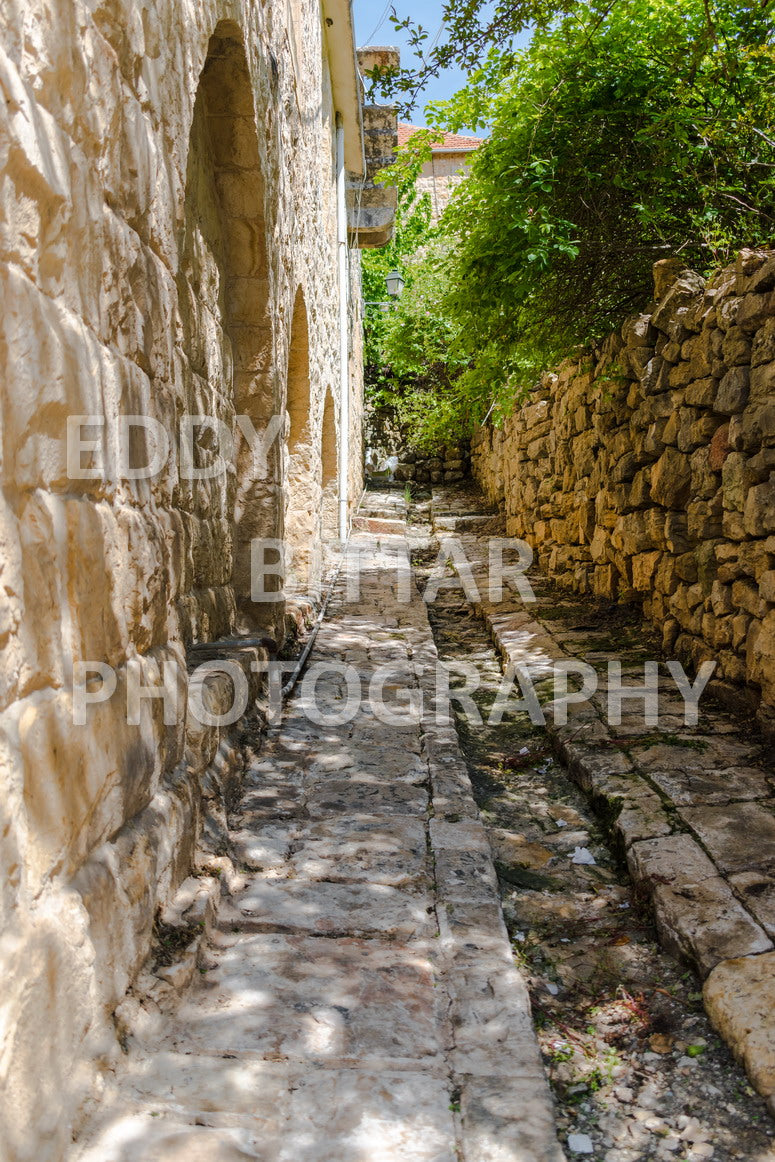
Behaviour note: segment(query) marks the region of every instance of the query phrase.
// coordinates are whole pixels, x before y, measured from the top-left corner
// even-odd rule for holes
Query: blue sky
[[[400,18],[409,15],[430,32],[430,42],[434,38],[441,24],[442,0],[366,0],[354,0],[353,7],[356,32],[356,44],[361,45],[371,44],[394,45],[402,49],[402,62],[409,66],[414,59],[411,49],[407,47],[405,34],[397,35],[389,17],[391,6],[395,7]],[[436,80],[430,82],[412,119],[414,124],[423,124],[422,107],[426,101],[448,98],[465,83],[465,75],[458,69],[449,69]]]

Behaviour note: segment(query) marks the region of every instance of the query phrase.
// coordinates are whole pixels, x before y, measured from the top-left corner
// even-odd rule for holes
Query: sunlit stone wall
[[[661,629],[666,654],[697,665],[707,659],[718,663],[710,688],[775,732],[775,252],[742,251],[736,262],[707,283],[672,259],[655,266],[655,303],[650,311],[627,321],[598,351],[547,374],[500,429],[480,429],[472,445],[473,471],[490,497],[504,502],[510,534],[529,541],[547,572],[563,587],[620,601],[641,600],[646,616]]]
[[[304,512],[304,544],[321,537],[324,457],[335,464],[339,406],[334,116],[319,7],[308,0],[266,5],[255,0],[97,0],[26,0],[5,6],[0,48],[2,198],[0,232],[3,487],[0,514],[0,709],[0,977],[0,1153],[6,1162],[58,1160],[92,1081],[94,1059],[116,1050],[111,1013],[146,954],[155,910],[188,872],[202,814],[202,787],[215,788],[232,752],[225,730],[193,723],[186,709],[188,647],[237,630],[282,634],[283,608],[250,600],[249,545],[254,536],[281,537]],[[74,724],[74,684],[84,663],[94,662],[116,677],[113,696],[86,708],[84,725]],[[179,701],[167,723],[161,698],[140,697],[137,715],[127,715],[127,685],[163,688],[165,662],[168,697]],[[212,416],[219,426],[197,426],[188,473],[178,433],[187,416]],[[261,437],[279,417],[262,465],[236,423],[241,415]],[[353,435],[359,421],[360,347],[354,333],[351,369]],[[67,424],[83,416],[82,449],[68,466]],[[358,439],[352,440],[351,497],[357,499],[361,478]],[[289,444],[294,417],[305,449],[293,465]],[[148,422],[130,429],[123,447],[121,415],[139,415]],[[215,681],[209,695],[213,708],[228,703],[228,690]],[[100,677],[89,672],[88,699],[100,695]],[[306,560],[306,583],[315,588],[314,562]],[[222,452],[229,467],[208,474]]]

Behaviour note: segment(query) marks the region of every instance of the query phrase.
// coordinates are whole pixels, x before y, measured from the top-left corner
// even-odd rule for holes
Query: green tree
[[[395,231],[392,240],[383,247],[362,253],[363,296],[365,301],[364,350],[366,396],[368,404],[402,432],[404,441],[419,449],[429,449],[450,435],[450,418],[457,424],[462,407],[455,389],[460,374],[468,365],[467,354],[458,355],[457,328],[443,307],[449,294],[447,241],[431,223],[430,196],[417,194],[416,185],[422,154],[415,146],[415,159],[410,151],[401,166]],[[405,279],[403,294],[395,303],[386,304],[385,276],[393,269],[399,270]],[[455,439],[466,433],[454,430]]]
[[[738,246],[772,243],[775,230],[775,107],[773,29],[767,4],[753,9],[728,0],[616,0],[607,6],[578,2],[568,13],[541,23],[527,48],[516,53],[491,50],[460,94],[429,109],[434,121],[452,127],[492,121],[492,137],[477,151],[470,176],[459,188],[443,221],[445,294],[438,309],[450,322],[456,366],[464,368],[455,388],[469,415],[509,401],[544,369],[579,345],[596,341],[651,297],[651,267],[656,258],[678,254],[690,265],[706,273],[727,260]],[[438,256],[426,259],[440,275]]]

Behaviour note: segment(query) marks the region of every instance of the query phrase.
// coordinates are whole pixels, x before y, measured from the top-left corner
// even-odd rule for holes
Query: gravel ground
[[[506,919],[515,955],[529,979],[534,1017],[557,1107],[559,1131],[570,1159],[583,1156],[598,1162],[640,1162],[647,1159],[775,1161],[775,1123],[703,1013],[699,979],[660,948],[650,919],[587,801],[549,751],[545,734],[523,714],[507,714],[500,726],[457,724],[483,819],[491,830]],[[485,627],[457,591],[444,589],[428,610],[441,659],[474,661],[483,678],[476,698],[485,718],[503,673]],[[438,551],[433,541],[415,554],[419,582]]]

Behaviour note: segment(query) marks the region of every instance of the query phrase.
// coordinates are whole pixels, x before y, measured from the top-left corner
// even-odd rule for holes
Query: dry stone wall
[[[566,588],[621,601],[641,600],[646,616],[661,628],[665,652],[696,668],[704,659],[717,662],[711,686],[719,696],[753,714],[769,732],[775,731],[775,252],[742,251],[735,263],[707,282],[672,259],[655,266],[655,301],[651,310],[629,320],[597,352],[563,364],[555,373],[548,373],[499,430],[487,426],[476,434],[472,447],[473,472],[490,498],[505,504],[509,534],[529,541],[548,573]]]
[[[320,538],[324,498],[335,485],[339,417],[339,374],[334,115],[320,10],[311,0],[265,4],[255,0],[96,0],[26,0],[6,5],[0,39],[0,294],[2,493],[0,500],[0,971],[0,1156],[4,1162],[52,1162],[62,1156],[77,1110],[94,1083],[94,1060],[117,1049],[111,1015],[147,952],[155,912],[189,870],[204,807],[222,801],[234,748],[226,727],[198,724],[187,711],[192,645],[251,627],[283,635],[283,606],[251,603],[248,570],[251,537],[283,537],[284,521],[305,512],[304,543]],[[75,722],[75,675],[93,661],[115,676],[115,692]],[[187,416],[211,416],[221,427],[197,428],[191,474],[182,473],[181,424]],[[280,420],[262,468],[235,426],[238,415],[248,417],[259,437]],[[362,479],[357,400],[350,410],[353,442],[349,493],[357,501]],[[212,713],[230,706],[230,682],[214,677],[202,697]],[[177,700],[170,716],[161,697],[139,697],[136,715],[127,710],[131,684]],[[84,449],[68,464],[67,426],[81,416]],[[144,475],[159,428],[170,439],[157,471]],[[360,384],[360,339],[352,339],[351,387]],[[254,647],[235,658],[243,672],[267,653]],[[124,439],[120,416],[145,417]],[[228,470],[206,473],[219,450],[229,461]],[[300,423],[294,466],[289,413]],[[90,671],[88,695],[99,695],[101,678]]]
[[[429,453],[421,453],[410,450],[399,450],[398,455],[398,464],[394,473],[395,481],[413,483],[422,486],[459,483],[467,477],[470,467],[470,452],[467,443],[441,445]]]
[[[393,408],[385,407],[366,409],[363,440],[366,447],[366,478],[376,483],[390,481],[426,488],[435,485],[458,483],[469,477],[471,462],[469,441],[464,440],[457,443],[439,444],[435,447],[419,449],[414,444],[411,426],[400,419]]]

